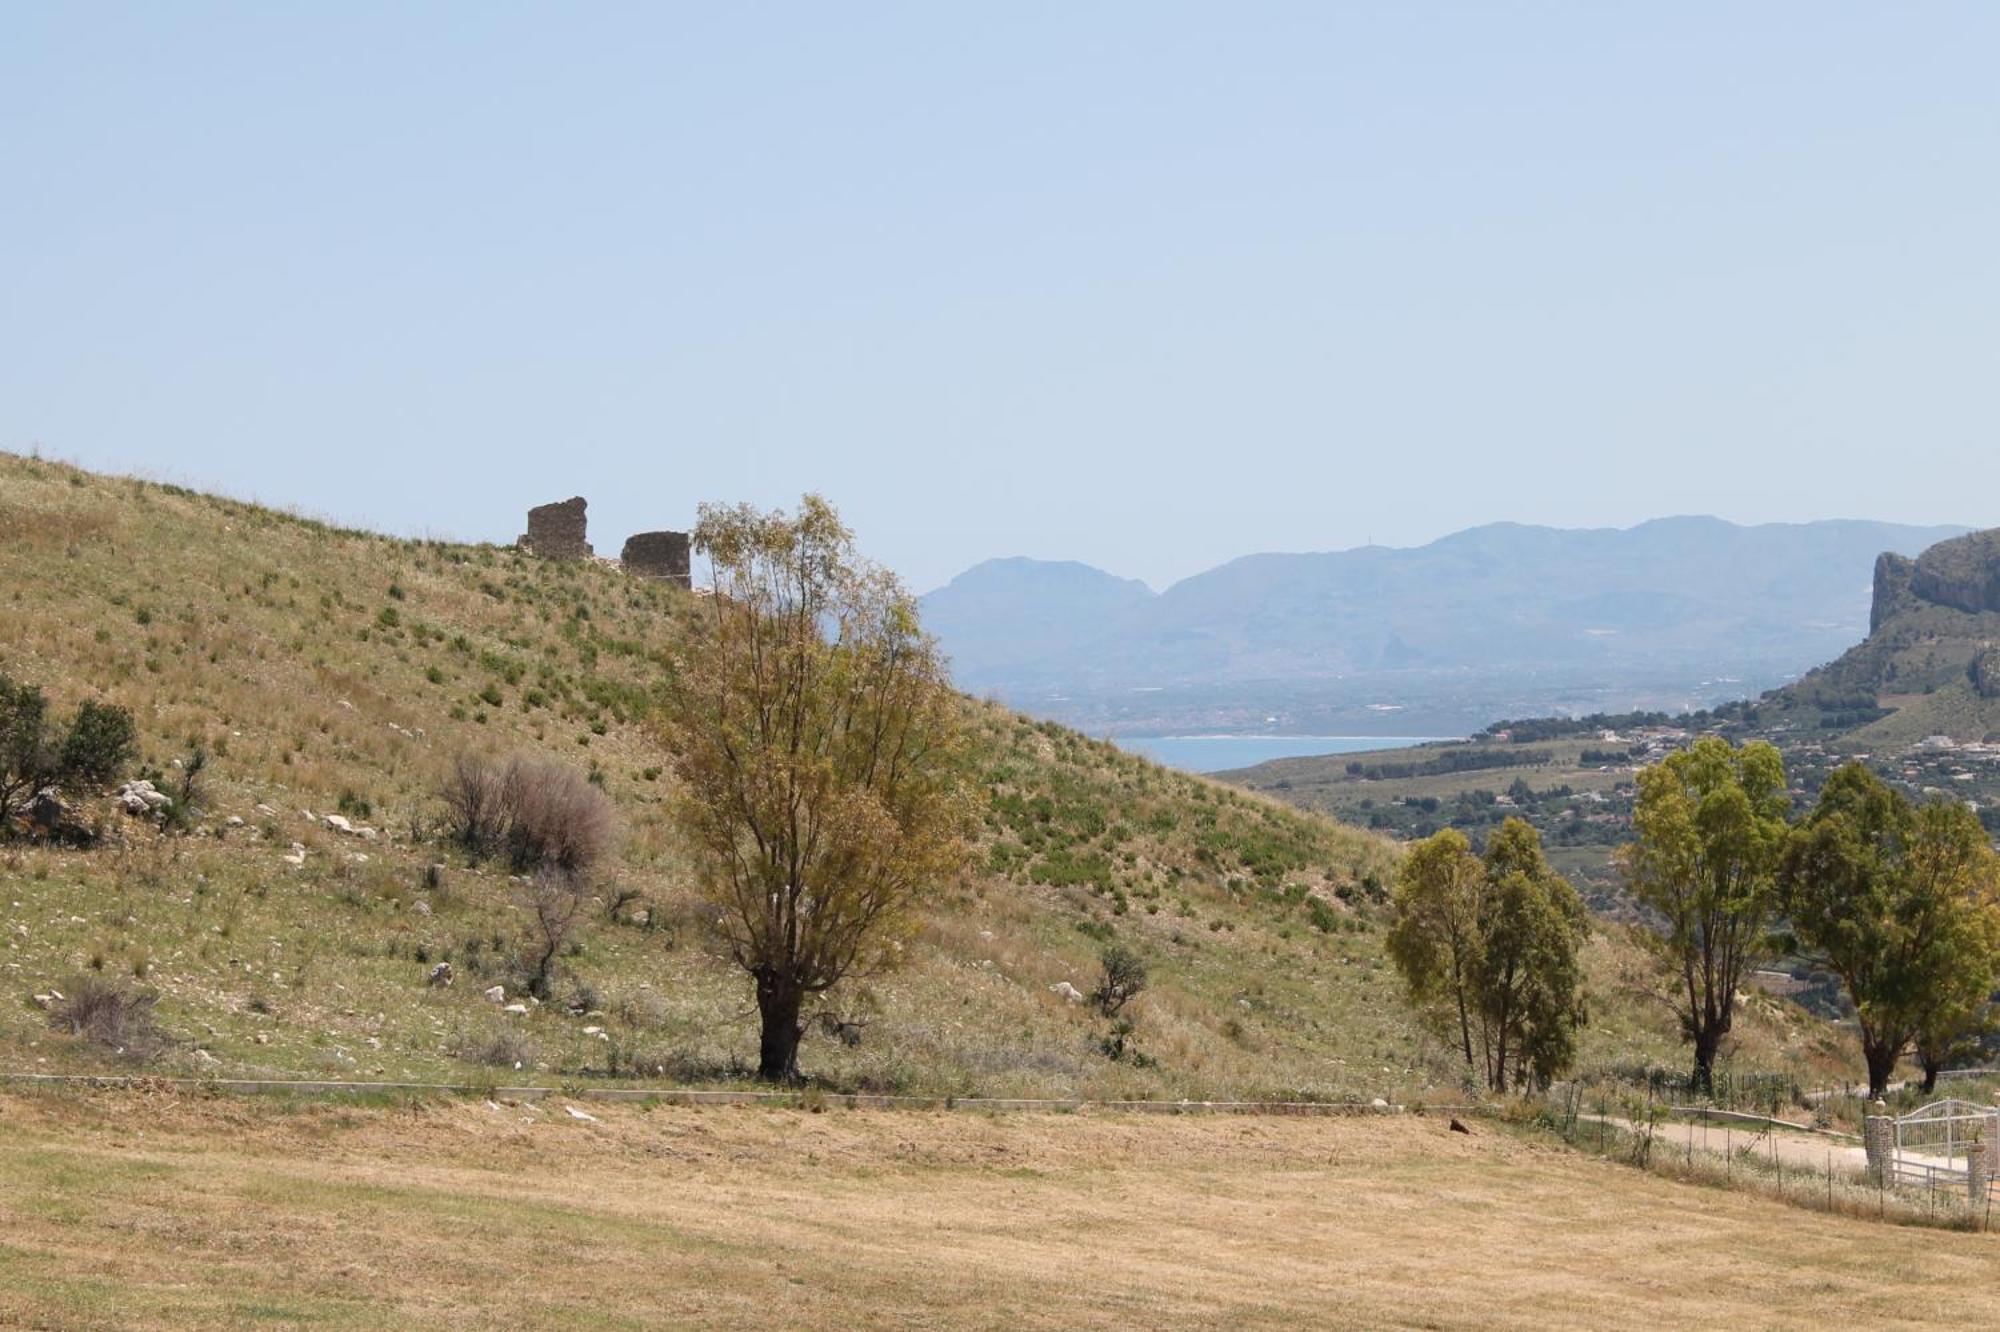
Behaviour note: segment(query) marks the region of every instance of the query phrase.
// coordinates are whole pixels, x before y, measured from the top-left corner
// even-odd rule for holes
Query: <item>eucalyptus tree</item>
[[[1802,943],[1840,978],[1856,1011],[1872,1097],[1884,1093],[1899,1058],[1931,1023],[1946,1024],[1971,995],[1990,993],[2000,961],[2000,864],[1976,815],[1962,803],[1940,800],[1916,806],[1859,764],[1847,764],[1828,779],[1812,812],[1793,833],[1779,871],[1784,903]]]
[[[1386,944],[1413,1001],[1437,1029],[1455,1044],[1467,1069],[1476,1067],[1475,1030],[1480,1011],[1476,979],[1483,965],[1486,880],[1484,868],[1463,833],[1449,827],[1417,843],[1406,853],[1397,876],[1393,921]],[[1483,1024],[1478,1033],[1480,1050],[1486,1043]]]
[[[1659,930],[1640,932],[1675,977],[1668,1000],[1694,1053],[1694,1081],[1702,1091],[1712,1090],[1716,1054],[1730,1032],[1744,978],[1771,952],[1771,927],[1777,899],[1777,869],[1787,841],[1790,804],[1781,758],[1774,746],[1756,741],[1739,749],[1708,736],[1639,773],[1633,820],[1638,839],[1620,850],[1619,862],[1635,898],[1652,913]]]
[[[1400,868],[1388,948],[1414,1003],[1457,1048],[1468,1070],[1496,1092],[1529,1082],[1545,1085],[1573,1061],[1578,1033],[1586,1018],[1579,949],[1588,932],[1588,915],[1572,887],[1546,863],[1537,831],[1523,820],[1511,817],[1491,836],[1483,856],[1474,855],[1463,833],[1447,828],[1409,850]]]

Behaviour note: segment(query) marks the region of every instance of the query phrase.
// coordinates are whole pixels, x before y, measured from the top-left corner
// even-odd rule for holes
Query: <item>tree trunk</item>
[[[1864,1054],[1867,1065],[1869,1081],[1869,1096],[1870,1100],[1884,1098],[1900,1052],[1900,1044],[1893,1044],[1883,1041],[1864,1041]]]
[[[761,1019],[759,1080],[788,1084],[800,1080],[797,1053],[803,1030],[799,1018],[805,996],[803,990],[787,978],[766,973],[757,976],[757,996]]]
[[[1919,1060],[1923,1071],[1922,1092],[1927,1095],[1935,1091],[1941,1064],[1927,1058],[1923,1058]]]
[[[551,979],[557,950],[557,946],[551,941],[539,954],[528,984],[528,992],[536,999],[546,1002],[551,998]]]
[[[1699,1095],[1712,1097],[1714,1090],[1714,1065],[1720,1042],[1720,1033],[1712,1028],[1697,1031],[1694,1038],[1694,1051],[1693,1090]]]

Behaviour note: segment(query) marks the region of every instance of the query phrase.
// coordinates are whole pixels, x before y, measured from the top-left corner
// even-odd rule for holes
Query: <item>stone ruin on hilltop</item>
[[[587,539],[587,501],[580,496],[531,508],[528,513],[527,532],[518,539],[518,548],[537,557],[558,560],[579,560],[593,558],[595,552]],[[635,534],[624,543],[619,562],[632,575],[691,586],[690,537],[685,531],[660,530]]]
[[[620,561],[626,572],[639,576],[674,582],[683,587],[691,587],[690,538],[686,532],[663,530],[636,534],[626,540],[621,552]]]
[[[531,508],[528,513],[527,531],[516,543],[523,549],[541,558],[564,560],[588,559],[594,552],[586,537],[586,500],[579,496],[565,501],[550,503]]]

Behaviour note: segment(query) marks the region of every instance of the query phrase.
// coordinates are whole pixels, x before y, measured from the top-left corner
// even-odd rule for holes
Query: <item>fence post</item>
[[[1894,1148],[1895,1120],[1886,1113],[1886,1105],[1879,1099],[1870,1106],[1872,1112],[1865,1118],[1863,1139],[1869,1180],[1879,1188],[1886,1188],[1891,1173]]]

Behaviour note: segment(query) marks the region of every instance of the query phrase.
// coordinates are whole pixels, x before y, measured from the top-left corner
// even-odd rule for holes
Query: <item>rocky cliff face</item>
[[[1818,711],[1818,724],[1841,730],[1853,717],[1877,714],[1851,733],[1859,744],[1891,751],[1937,733],[1968,742],[2000,737],[2000,528],[1945,539],[1926,548],[1914,560],[1886,552],[1876,559],[1869,637],[1838,658],[1770,696],[1780,706],[1807,706]]]
[[[1884,552],[1877,557],[1874,570],[1873,591],[1870,619],[1870,633],[1874,632],[1909,599],[1916,561],[1894,552]]]
[[[2000,612],[2000,529],[1989,529],[1941,542],[1925,550],[1916,560],[1910,586],[1913,592],[1926,601],[1971,613]]]
[[[1871,634],[1900,610],[1924,602],[1973,614],[2000,613],[2000,529],[1988,529],[1943,541],[1924,550],[1914,561],[1891,551],[1880,554],[1875,565],[1870,624]]]

